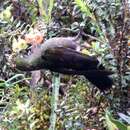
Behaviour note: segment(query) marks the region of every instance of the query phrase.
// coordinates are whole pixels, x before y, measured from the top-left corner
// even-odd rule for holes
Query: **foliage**
[[[46,0],[48,1],[43,0],[39,0],[37,1],[40,8],[41,17],[42,15],[46,23],[50,23],[51,21],[51,15],[54,3],[54,0]]]
[[[95,21],[95,17],[93,13],[92,13],[89,5],[87,5],[85,1],[79,0],[75,0],[75,3],[79,6],[81,11],[83,12],[93,20]]]
[[[28,86],[22,86],[22,88],[19,86],[17,85],[12,88],[14,89],[10,89],[10,98],[7,109],[6,110],[3,114],[2,117],[3,119],[0,124],[1,124],[1,127],[6,129],[32,129],[30,130],[37,129],[47,129],[48,127],[50,110],[48,102],[50,101],[50,99],[46,91],[43,90],[42,93],[37,92],[33,92],[26,87]]]
[[[116,104],[116,108],[122,101],[122,105],[127,103],[127,98],[123,96],[126,95],[127,95],[127,89],[129,86],[129,68],[126,64],[130,61],[128,59],[129,49],[128,45],[129,29],[128,31],[129,25],[129,20],[124,21],[125,19],[129,19],[130,16],[128,14],[129,10],[127,9],[129,8],[128,5],[130,5],[126,2],[128,4],[122,4],[121,1],[116,1],[116,2],[112,0],[110,1],[100,1],[102,0],[94,1],[88,0],[87,3],[87,4],[92,11],[96,19],[96,23],[92,24],[91,24],[93,29],[96,30],[100,30],[95,32],[99,33],[98,34],[96,37],[96,38],[89,36],[91,35],[85,35],[87,36],[95,40],[96,40],[96,46],[98,43],[100,47],[104,48],[104,52],[103,50],[100,56],[102,56],[100,58],[103,63],[108,65],[108,67],[109,67],[116,72],[114,76],[115,77],[119,77],[114,80],[116,88],[115,87],[114,95],[115,101],[120,101],[116,103],[114,101],[113,105],[114,104],[113,108]],[[119,98],[121,94],[124,98],[119,99]],[[93,23],[92,19],[91,21],[90,19],[91,23]],[[122,32],[122,35],[120,35],[120,32]],[[122,106],[122,108],[124,107],[126,106]],[[86,15],[88,14],[86,13],[85,13]],[[96,26],[93,25],[97,24],[96,25]],[[123,24],[124,26],[124,27],[122,26]],[[122,20],[121,18],[122,16]]]
[[[30,50],[29,45],[23,43],[27,42],[26,40],[30,39],[34,41],[38,40],[38,44],[44,41],[44,38],[49,38],[55,36],[75,36],[82,26],[84,34],[82,37],[81,42],[83,46],[81,49],[82,53],[88,54],[93,56],[97,56],[100,61],[108,68],[116,72],[113,76],[114,82],[114,89],[112,89],[110,93],[103,95],[96,89],[82,78],[75,76],[71,77],[65,76],[61,76],[61,85],[65,90],[65,94],[60,96],[56,112],[57,116],[56,126],[57,130],[66,129],[68,130],[73,129],[78,130],[97,129],[101,130],[106,128],[105,121],[105,117],[109,129],[114,130],[118,128],[122,130],[128,129],[129,126],[118,120],[124,119],[129,124],[129,116],[122,114],[118,114],[119,111],[125,111],[127,106],[126,103],[128,99],[125,95],[127,95],[127,88],[129,85],[130,80],[129,75],[130,62],[129,57],[130,52],[129,49],[129,11],[126,3],[116,0],[103,1],[101,0],[59,0],[56,1],[52,0],[37,0],[39,1],[28,0],[12,1],[9,0],[0,2],[0,56],[0,65],[1,69],[0,72],[0,108],[1,113],[0,118],[0,129],[19,130],[27,130],[25,129],[36,130],[41,129],[46,130],[49,128],[50,108],[50,100],[51,94],[50,87],[52,84],[51,80],[52,76],[50,72],[44,72],[41,78],[39,74],[36,78],[37,83],[41,82],[41,86],[36,85],[35,91],[32,87],[27,77],[31,75],[30,73],[20,74],[21,72],[10,67],[9,59],[12,55],[12,50],[21,52],[24,48],[25,53],[29,54]],[[108,111],[104,118],[105,110],[109,107],[117,119],[114,119]],[[40,32],[40,36],[44,36],[42,39],[37,39],[37,33]],[[33,46],[38,45],[36,44],[30,44]],[[45,33],[48,35],[45,37]]]
[[[0,87],[8,87],[13,86],[26,79],[23,74],[16,74],[16,75],[12,77],[6,81],[2,80],[0,84]],[[22,79],[21,80],[17,80],[21,77]],[[15,82],[15,80],[16,80],[16,81]]]
[[[130,128],[130,126],[128,126],[118,120],[114,119],[110,113],[110,112],[107,111],[106,114],[106,122],[109,130],[117,130],[115,129],[124,130],[129,130]]]
[[[0,18],[1,20],[5,20],[5,21],[9,22],[11,17],[11,11],[12,7],[10,6],[7,7],[7,8],[0,13]]]
[[[130,116],[124,115],[126,114],[120,113],[117,114],[122,118],[120,119],[122,119],[130,125]],[[130,115],[129,112],[127,113]]]
[[[19,21],[24,22],[28,24],[34,24],[36,21],[38,17],[37,18],[38,13],[38,9],[37,6],[34,1],[33,1],[19,0],[21,1],[16,1],[12,2],[13,7],[12,14],[14,18],[14,19],[21,20]]]

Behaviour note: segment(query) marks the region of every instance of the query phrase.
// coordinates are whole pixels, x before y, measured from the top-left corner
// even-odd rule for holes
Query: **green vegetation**
[[[63,130],[118,130],[130,130],[130,101],[130,91],[129,87],[130,79],[130,32],[130,5],[127,1],[115,0],[104,1],[102,0],[18,0],[8,0],[0,2],[0,79],[0,130],[46,130],[50,129]],[[83,33],[79,40],[80,40],[81,52],[85,54],[97,57],[106,68],[115,72],[112,76],[114,84],[112,89],[103,94],[82,76],[73,75],[75,76],[62,75],[58,76],[48,70],[43,70],[32,72],[23,72],[16,69],[14,60],[17,55],[25,54],[29,55],[33,49],[43,43],[47,38],[63,36],[65,37],[70,36],[76,36],[82,27]]]

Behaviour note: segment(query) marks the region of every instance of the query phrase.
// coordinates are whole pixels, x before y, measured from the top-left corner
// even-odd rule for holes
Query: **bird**
[[[96,87],[102,91],[103,91],[107,90],[111,88],[113,84],[113,81],[111,77],[109,76],[113,74],[113,72],[109,70],[108,70],[100,63],[96,57],[87,55],[82,53],[79,51],[77,51],[78,46],[76,42],[77,38],[78,37],[55,37],[47,40],[42,44],[38,47],[36,47],[30,55],[24,56],[17,56],[15,60],[16,68],[22,71],[31,71],[43,69],[53,71],[51,72],[56,72],[64,74],[73,75],[82,75]]]

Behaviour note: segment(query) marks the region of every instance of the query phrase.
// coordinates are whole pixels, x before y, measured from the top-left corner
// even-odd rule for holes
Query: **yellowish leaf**
[[[18,52],[22,50],[27,48],[28,47],[27,42],[23,39],[19,38],[17,41],[14,37],[12,45],[12,49],[14,52]]]

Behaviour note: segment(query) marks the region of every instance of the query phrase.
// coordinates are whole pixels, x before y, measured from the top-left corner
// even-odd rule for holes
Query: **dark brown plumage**
[[[95,57],[89,56],[86,55],[76,51],[77,45],[74,38],[68,38],[61,37],[57,38],[52,38],[48,40],[44,43],[38,48],[36,48],[32,54],[26,57],[22,58],[18,57],[16,60],[16,67],[21,70],[24,71],[30,71],[42,69],[48,69],[52,71],[61,73],[66,74],[70,74],[75,75],[73,74],[79,75],[83,75],[92,83],[101,90],[105,90],[111,88],[111,87],[113,83],[111,78],[108,76],[112,74],[112,72],[111,71],[107,71],[99,62]]]

